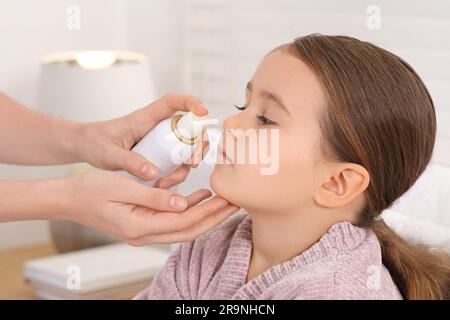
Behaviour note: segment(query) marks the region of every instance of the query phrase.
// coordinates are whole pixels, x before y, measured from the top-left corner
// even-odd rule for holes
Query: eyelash
[[[264,125],[276,125],[277,123],[268,118],[263,115],[256,115],[257,119]],[[241,106],[234,105],[238,110],[242,111],[246,109],[247,107],[248,106],[239,107]]]
[[[241,111],[245,110],[247,107],[248,106],[239,107],[241,106],[233,105],[234,107]]]

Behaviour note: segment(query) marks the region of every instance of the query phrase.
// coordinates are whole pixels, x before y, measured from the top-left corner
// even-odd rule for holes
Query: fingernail
[[[170,202],[169,204],[171,208],[179,210],[185,209],[187,206],[187,201],[183,197],[177,196],[173,196],[170,198]]]
[[[140,173],[145,174],[148,169],[148,165],[146,164],[144,164],[141,168]]]
[[[218,205],[218,209],[221,209],[227,206],[228,204],[228,202],[226,200],[222,199]]]
[[[143,174],[144,174],[150,178],[154,178],[158,176],[158,171],[154,168],[149,168],[149,165],[145,163],[141,168],[140,173]]]
[[[154,169],[156,168],[151,168],[148,173],[149,174],[147,174],[149,178],[154,178],[158,177],[159,173],[158,170]]]

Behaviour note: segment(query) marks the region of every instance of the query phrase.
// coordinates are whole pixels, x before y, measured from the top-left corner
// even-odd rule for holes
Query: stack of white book
[[[131,298],[150,284],[151,279],[161,270],[170,254],[168,249],[150,246],[137,248],[120,243],[52,256],[29,261],[24,266],[25,279],[35,290],[38,297],[44,299],[127,299]]]

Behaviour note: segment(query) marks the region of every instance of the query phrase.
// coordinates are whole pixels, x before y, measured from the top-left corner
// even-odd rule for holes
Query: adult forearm
[[[52,179],[50,180],[25,180],[21,181],[7,180],[0,181],[0,222],[9,221],[26,220],[64,218],[64,215],[67,211],[67,206],[69,199],[66,183],[66,179]]]
[[[76,136],[81,124],[51,117],[34,111],[22,106],[4,94],[0,93],[0,162],[5,163],[30,165],[60,164],[81,161],[74,150],[76,145]]]

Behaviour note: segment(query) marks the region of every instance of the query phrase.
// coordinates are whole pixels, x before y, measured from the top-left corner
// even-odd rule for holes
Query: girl
[[[378,215],[411,187],[427,166],[432,154],[436,129],[435,111],[432,100],[425,86],[412,67],[395,55],[369,43],[345,36],[309,35],[277,48],[265,56],[247,86],[245,105],[237,108],[243,111],[223,122],[226,133],[220,150],[228,160],[233,160],[230,155],[240,147],[230,150],[228,141],[238,142],[247,138],[235,133],[237,129],[256,131],[260,135],[261,129],[276,130],[279,138],[270,142],[270,149],[277,149],[278,165],[275,174],[260,174],[263,164],[235,163],[231,161],[216,165],[210,183],[216,193],[246,211],[230,218],[223,224],[193,242],[183,244],[172,254],[165,267],[155,278],[150,286],[135,298],[144,299],[450,299],[450,265],[448,256],[407,243],[387,227]],[[250,152],[247,144],[241,143],[242,152]]]

